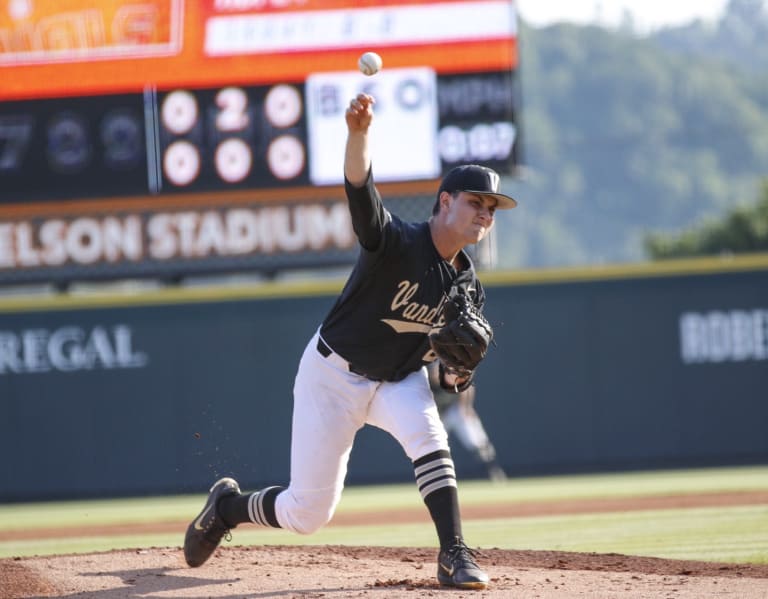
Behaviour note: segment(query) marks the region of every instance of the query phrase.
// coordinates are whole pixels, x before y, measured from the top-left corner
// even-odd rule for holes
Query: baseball
[[[362,54],[358,60],[358,68],[365,76],[371,76],[379,72],[382,67],[382,59],[377,53],[369,51]]]

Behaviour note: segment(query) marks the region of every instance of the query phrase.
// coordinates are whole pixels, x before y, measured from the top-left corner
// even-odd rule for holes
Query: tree
[[[753,199],[756,183],[768,174],[768,71],[754,72],[718,59],[667,50],[652,37],[640,37],[598,27],[562,25],[539,29],[522,26],[520,32],[521,66],[518,74],[522,98],[520,109],[526,177],[506,184],[521,202],[520,209],[499,215],[499,266],[503,268],[637,261],[648,258],[644,240],[649,231],[680,231],[705,218],[718,218]]]
[[[721,220],[709,220],[679,234],[652,234],[646,237],[645,244],[647,253],[654,259],[659,259],[721,254],[726,253],[746,253],[762,251],[768,251],[768,179],[764,179],[761,188],[761,192],[755,205],[751,207],[739,207],[729,211]]]
[[[729,0],[721,18],[714,27],[699,20],[678,26],[664,28],[652,35],[657,43],[669,50],[693,56],[699,59],[715,59],[731,63],[735,66],[758,73],[764,71],[768,62],[768,45],[764,44],[768,36],[768,3],[764,0]]]

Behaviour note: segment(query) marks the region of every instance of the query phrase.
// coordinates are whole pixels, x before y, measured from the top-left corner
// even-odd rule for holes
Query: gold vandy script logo
[[[391,311],[399,313],[403,320],[393,319],[380,319],[399,333],[428,333],[443,326],[442,309],[445,298],[444,295],[436,306],[411,301],[419,288],[419,283],[405,280],[398,283],[398,289],[391,303]]]

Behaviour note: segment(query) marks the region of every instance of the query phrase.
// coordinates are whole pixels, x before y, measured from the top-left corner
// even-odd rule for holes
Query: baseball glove
[[[493,331],[491,326],[476,306],[465,294],[457,293],[448,297],[444,305],[443,312],[445,323],[441,329],[433,333],[429,337],[431,347],[446,369],[462,377],[470,375],[485,356],[489,345],[493,338]]]

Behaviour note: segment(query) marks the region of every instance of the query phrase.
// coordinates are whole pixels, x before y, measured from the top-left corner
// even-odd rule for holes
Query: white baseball
[[[374,52],[368,51],[361,55],[358,61],[358,68],[365,76],[371,76],[377,73],[382,67],[383,62],[380,56]]]

